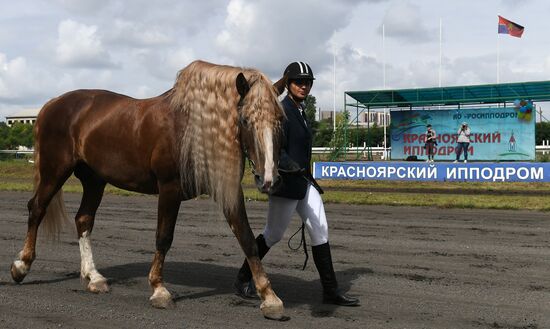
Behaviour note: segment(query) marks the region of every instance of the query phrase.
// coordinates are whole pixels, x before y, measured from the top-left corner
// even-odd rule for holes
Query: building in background
[[[333,118],[333,111],[329,110],[330,111],[320,111],[320,116],[319,121],[324,120],[328,120],[328,119],[332,120]]]
[[[367,125],[372,127],[375,123],[379,127],[383,127],[384,125],[389,126],[390,124],[390,115],[389,111],[385,114],[386,118],[384,122],[384,112],[372,111],[369,112],[365,111],[360,113],[357,119],[357,122],[360,127],[366,127]],[[352,112],[352,117],[354,116]]]
[[[36,120],[37,116],[40,111],[40,109],[25,109],[18,112],[17,112],[12,115],[6,116],[6,121],[7,125],[11,127],[13,124],[17,122],[29,124],[34,124]]]
[[[349,123],[354,128],[356,124],[360,127],[367,127],[367,125],[372,127],[375,123],[379,127],[383,127],[385,123],[388,128],[390,124],[390,115],[389,110],[386,114],[386,120],[384,123],[384,112],[370,111],[368,114],[366,110],[358,114],[359,116],[353,111],[350,112]],[[332,121],[333,117],[333,111],[320,111],[320,116],[319,120],[328,120]]]

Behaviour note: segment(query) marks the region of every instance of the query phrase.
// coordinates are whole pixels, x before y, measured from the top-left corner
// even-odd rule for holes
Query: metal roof
[[[7,119],[20,118],[36,118],[41,109],[39,108],[36,109],[26,109],[20,110],[17,112],[11,115],[7,115],[6,117]]]
[[[474,104],[491,104],[507,102],[512,102],[517,99],[523,99],[535,102],[550,101],[550,81],[507,83],[479,85],[427,88],[386,90],[360,91],[347,91],[344,93],[366,107],[372,108],[389,107],[415,107],[445,105]],[[349,103],[345,105],[355,106],[356,104]]]

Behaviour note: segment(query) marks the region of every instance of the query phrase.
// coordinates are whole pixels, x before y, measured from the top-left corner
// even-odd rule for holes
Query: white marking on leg
[[[164,286],[160,285],[154,289],[154,293],[153,294],[150,298],[150,300],[153,306],[157,308],[170,308],[174,306],[174,301],[172,300],[172,296],[168,290],[164,287]]]
[[[17,256],[18,260],[14,260],[13,265],[16,269],[20,275],[26,276],[28,273],[30,269],[30,264],[27,265],[22,259],[23,250],[19,252]]]
[[[15,260],[13,263],[13,265],[19,274],[20,275],[25,276],[28,274],[29,268],[22,260]]]
[[[96,270],[94,262],[91,243],[91,239],[89,237],[88,231],[85,231],[82,236],[79,240],[80,251],[81,255],[81,276],[82,278],[90,280],[90,283],[95,283],[100,281],[104,282],[107,280]]]
[[[264,175],[264,182],[273,182],[273,170],[274,166],[273,155],[273,141],[272,132],[270,128],[266,127],[263,134],[265,150]]]

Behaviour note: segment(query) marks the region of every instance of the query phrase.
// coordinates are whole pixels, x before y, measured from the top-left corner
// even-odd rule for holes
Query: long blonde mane
[[[181,180],[183,185],[193,183],[196,194],[209,194],[226,209],[234,209],[240,198],[239,191],[243,170],[243,157],[240,143],[237,105],[240,98],[236,88],[236,78],[240,71],[244,74],[251,87],[246,97],[241,115],[245,117],[254,130],[257,149],[264,149],[264,127],[270,127],[275,137],[279,132],[281,119],[283,114],[274,89],[268,78],[257,70],[218,65],[200,61],[195,61],[179,72],[171,96],[171,106],[174,111],[181,111],[182,118],[186,118],[187,124],[180,137],[179,154]]]

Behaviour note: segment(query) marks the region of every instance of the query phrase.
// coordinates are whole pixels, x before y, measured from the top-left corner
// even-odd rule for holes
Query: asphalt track
[[[69,226],[58,242],[38,241],[37,259],[22,285],[14,284],[9,273],[10,264],[22,246],[26,228],[26,203],[31,194],[23,192],[0,192],[0,328],[340,328],[550,328],[550,214],[546,212],[448,209],[409,207],[326,205],[335,267],[342,289],[361,299],[363,305],[354,309],[321,304],[320,284],[311,259],[305,271],[301,270],[304,258],[302,252],[289,250],[285,241],[299,226],[297,218],[291,225],[284,241],[271,250],[263,262],[276,292],[285,304],[289,322],[276,322],[263,319],[257,300],[243,300],[233,294],[231,286],[243,258],[241,250],[215,204],[208,200],[192,200],[182,204],[174,242],[167,258],[164,278],[175,299],[175,309],[159,310],[149,306],[150,289],[146,279],[153,254],[155,230],[156,198],[148,196],[127,197],[106,195],[98,212],[92,239],[96,266],[110,280],[111,293],[98,295],[86,292],[79,278],[80,258],[74,225]],[[267,203],[250,201],[246,204],[254,233],[261,232]],[[65,194],[69,214],[74,215],[80,199],[79,194]]]

